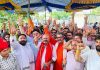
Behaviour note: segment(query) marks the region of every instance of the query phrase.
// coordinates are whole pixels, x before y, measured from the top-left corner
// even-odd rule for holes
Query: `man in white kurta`
[[[86,70],[100,70],[100,36],[97,36],[95,44],[96,46],[95,45],[96,49],[90,50],[87,51],[87,46],[85,49],[81,49],[79,46],[77,49],[78,52],[81,52],[81,54],[79,53],[76,54],[77,58],[76,56],[77,60],[78,61],[83,62],[87,62],[86,63],[85,67],[86,65]]]
[[[22,70],[35,70],[34,57],[34,55],[30,46],[30,44],[28,44],[26,39],[26,35],[22,34],[21,34],[18,39],[19,42],[14,43],[16,42],[12,43],[12,48],[14,53],[15,53],[20,65],[21,69]]]
[[[54,70],[65,70],[66,68],[66,60],[67,54],[67,50],[63,48],[65,44],[65,42],[63,38],[63,35],[60,33],[58,33],[57,36],[57,41],[55,45],[56,59],[56,61],[54,63]]]

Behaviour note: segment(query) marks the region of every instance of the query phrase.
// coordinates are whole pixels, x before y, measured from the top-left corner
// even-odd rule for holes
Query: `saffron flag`
[[[30,16],[28,19],[28,27],[27,34],[30,35],[34,28],[34,22],[33,24],[32,20]]]

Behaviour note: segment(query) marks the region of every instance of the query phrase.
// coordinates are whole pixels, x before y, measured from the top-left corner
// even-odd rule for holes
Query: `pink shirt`
[[[84,70],[84,63],[77,62],[75,59],[74,55],[74,51],[72,50],[68,52],[67,55],[67,59],[66,70]]]

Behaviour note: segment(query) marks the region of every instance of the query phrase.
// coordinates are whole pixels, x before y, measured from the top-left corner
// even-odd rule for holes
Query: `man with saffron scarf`
[[[45,34],[44,34],[42,38],[42,40],[39,50],[36,61],[36,70],[53,70],[52,63],[55,59],[52,59],[53,55],[54,57],[53,52],[53,46],[49,41],[49,35]]]
[[[60,33],[58,33],[57,36],[57,41],[55,45],[56,53],[56,57],[57,57],[55,62],[54,63],[54,70],[63,70],[67,68],[65,68],[66,64],[66,60],[67,50],[66,50],[63,48],[64,44],[65,44],[63,35]]]
[[[46,27],[45,25],[44,29],[44,33],[49,35],[50,39],[50,43],[51,43],[56,46],[53,48],[54,55],[53,59],[56,59],[52,62],[54,62],[54,64],[53,68],[54,66],[53,70],[61,70],[65,69],[66,63],[66,58],[67,52],[63,47],[65,43],[63,34],[59,33],[58,33],[56,37],[58,38],[56,40],[52,37],[50,32],[47,25]]]

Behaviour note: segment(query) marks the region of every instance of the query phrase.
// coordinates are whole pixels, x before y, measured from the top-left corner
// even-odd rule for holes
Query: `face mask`
[[[100,52],[100,46],[98,44],[96,47],[97,52]]]
[[[19,43],[23,46],[25,46],[27,42],[28,41],[19,41]]]

